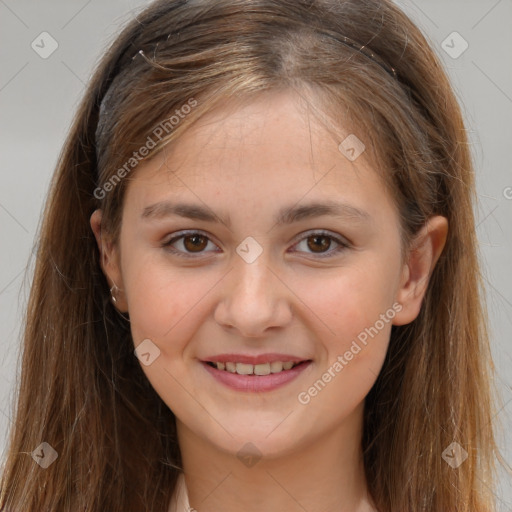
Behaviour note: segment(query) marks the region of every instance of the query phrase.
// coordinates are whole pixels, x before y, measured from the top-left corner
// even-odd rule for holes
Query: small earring
[[[115,304],[117,303],[117,299],[114,294],[113,291],[114,289],[119,290],[116,284],[114,284],[110,290],[111,298],[113,303]]]

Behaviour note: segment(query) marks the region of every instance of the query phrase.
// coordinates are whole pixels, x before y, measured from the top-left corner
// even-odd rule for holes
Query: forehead
[[[323,120],[315,106],[289,91],[258,96],[247,102],[228,103],[202,117],[176,140],[152,159],[140,165],[129,186],[128,194],[131,198],[138,197],[141,203],[155,202],[170,194],[178,194],[204,202],[221,201],[224,209],[241,201],[270,206],[265,198],[272,197],[273,201],[289,204],[291,200],[350,197],[355,206],[366,203],[375,209],[390,201],[380,175],[365,158],[363,137],[353,133],[350,126],[340,126],[335,132]]]

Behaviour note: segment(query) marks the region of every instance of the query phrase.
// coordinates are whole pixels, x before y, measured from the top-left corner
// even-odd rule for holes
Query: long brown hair
[[[89,219],[95,208],[103,209],[103,229],[115,238],[118,232],[126,182],[137,168],[118,172],[167,117],[192,99],[198,105],[158,142],[145,158],[150,158],[185,131],[195,120],[228,98],[244,97],[281,88],[294,88],[315,104],[330,127],[350,118],[365,136],[369,154],[383,171],[400,212],[404,247],[431,215],[444,215],[449,221],[447,244],[434,271],[418,318],[407,326],[393,327],[388,353],[380,375],[366,399],[363,438],[364,459],[369,490],[380,512],[480,512],[492,510],[493,462],[497,454],[492,425],[491,362],[484,313],[473,208],[475,197],[474,176],[462,115],[443,69],[419,29],[388,0],[161,0],[150,5],[122,30],[99,64],[79,108],[59,160],[44,213],[34,277],[27,309],[20,386],[1,487],[0,509],[28,512],[76,510],[120,512],[166,510],[181,467],[174,416],[151,386],[134,355],[129,323],[113,308]],[[58,453],[56,461],[44,470],[29,455],[44,441]],[[468,459],[456,469],[446,463],[441,454],[454,441],[468,453]]]

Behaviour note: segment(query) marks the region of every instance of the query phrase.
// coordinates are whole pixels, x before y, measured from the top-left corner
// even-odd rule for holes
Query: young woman
[[[106,511],[291,512],[486,512],[492,510],[493,462],[496,456],[489,377],[491,365],[483,310],[473,211],[474,176],[459,106],[436,56],[414,24],[388,0],[355,0],[166,0],[153,3],[124,29],[98,65],[61,155],[46,208],[26,322],[17,413],[1,485],[1,511]]]

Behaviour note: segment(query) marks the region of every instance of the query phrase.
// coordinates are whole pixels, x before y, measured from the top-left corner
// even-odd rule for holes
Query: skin
[[[444,217],[432,217],[417,237],[415,248],[402,261],[398,212],[380,177],[363,154],[352,163],[338,149],[339,141],[309,115],[302,101],[291,92],[275,92],[207,114],[181,137],[177,144],[139,165],[127,188],[119,238],[115,244],[101,229],[100,209],[90,219],[102,256],[102,269],[115,290],[118,310],[129,313],[135,347],[148,338],[160,349],[160,355],[148,366],[141,366],[154,388],[175,414],[190,504],[199,512],[225,511],[356,512],[376,511],[368,495],[360,446],[364,401],[383,364],[392,325],[404,325],[416,319],[433,268],[443,248],[448,228]],[[273,352],[294,354],[313,363],[293,381],[271,392],[254,393],[231,390],[211,377],[199,361],[211,355],[233,352],[255,354]],[[320,216],[277,227],[273,219],[280,207],[326,200],[340,201],[366,212],[367,218]],[[373,326],[395,304],[402,308],[307,404],[300,403],[297,396],[311,387],[366,328]],[[210,208],[219,218],[231,217],[231,225],[176,217],[142,218],[141,213],[149,206],[162,201],[178,199]],[[161,245],[186,229],[199,230],[205,235],[198,253],[182,239],[173,243],[174,248],[193,257],[179,257]],[[250,265],[236,253],[237,246],[250,235],[264,250]],[[250,441],[262,458],[249,468],[236,455]],[[336,253],[336,239],[316,241],[312,235],[320,229],[347,240],[349,246]]]

